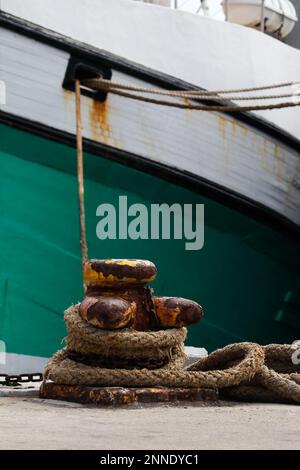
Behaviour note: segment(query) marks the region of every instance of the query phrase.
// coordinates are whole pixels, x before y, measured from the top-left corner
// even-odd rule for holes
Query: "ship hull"
[[[83,137],[94,147],[102,147],[104,152],[109,148],[127,155],[131,165],[135,155],[140,167],[140,160],[144,159],[145,166],[165,168],[167,174],[185,175],[195,182],[199,182],[224,200],[254,206],[257,212],[261,211],[263,221],[271,214],[273,218],[296,226],[300,226],[299,140],[267,121],[251,113],[202,112],[182,110],[145,103],[108,94],[103,102],[83,93],[82,104]],[[6,103],[1,106],[0,111],[25,123],[29,121],[36,127],[45,127],[45,132],[73,136],[76,131],[75,122],[74,74],[78,65],[86,70],[92,68],[117,82],[123,82],[136,86],[164,88],[190,88],[190,84],[114,55],[82,45],[43,30],[28,30],[28,25],[17,24],[18,32],[10,30],[16,25],[9,20],[6,28],[0,28],[1,79],[6,85]],[[297,118],[291,115],[291,121]]]

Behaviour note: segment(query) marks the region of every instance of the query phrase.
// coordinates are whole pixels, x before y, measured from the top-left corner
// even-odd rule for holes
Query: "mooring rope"
[[[296,350],[290,345],[274,345],[263,347],[257,344],[248,342],[229,345],[212,353],[206,358],[202,358],[184,370],[183,342],[186,334],[186,329],[163,330],[155,332],[140,332],[128,329],[111,332],[100,330],[81,319],[78,305],[68,308],[64,314],[70,339],[65,348],[57,352],[49,362],[45,371],[45,380],[51,380],[59,384],[97,386],[142,387],[187,387],[218,388],[223,396],[249,400],[268,401],[281,401],[300,404],[300,368],[291,362],[292,353]],[[121,360],[129,356],[139,358],[141,352],[152,358],[163,351],[168,351],[168,364],[155,369],[139,368],[128,369],[124,367],[118,368],[100,367],[72,359],[75,353],[89,352],[93,351],[108,361],[117,354]],[[289,373],[282,372],[284,366]],[[276,371],[277,364],[281,372]]]
[[[278,103],[276,104],[244,106],[234,105],[195,105],[188,103],[183,103],[160,100],[144,97],[124,92],[117,90],[110,90],[111,93],[124,97],[152,104],[175,108],[184,109],[204,111],[226,111],[230,112],[241,111],[250,111],[267,110],[280,109],[300,106],[300,101],[295,103],[291,102]]]
[[[210,105],[204,105],[192,104],[189,102],[183,102],[164,100],[146,97],[141,95],[124,91],[115,85],[111,86],[101,80],[85,80],[82,84],[96,90],[104,90],[116,95],[151,104],[175,108],[184,109],[204,111],[225,111],[229,112],[242,111],[253,111],[266,110],[281,109],[300,106],[300,101],[299,94],[288,94],[286,95],[297,99],[297,101],[292,101],[277,103],[273,103],[262,105],[231,105],[226,104]],[[186,100],[190,98],[202,100],[203,96],[199,95],[189,96],[186,94],[176,95],[185,99]],[[216,100],[220,101],[223,97],[219,96],[211,95],[206,95],[204,99],[208,99],[209,96],[210,100]],[[171,91],[167,91],[166,96],[172,97],[177,96]],[[264,97],[259,99],[267,99],[270,97],[266,96]],[[134,90],[135,86],[127,89]],[[280,95],[275,96],[280,98]],[[253,96],[252,99],[256,99]]]
[[[116,82],[109,80],[100,78],[98,79],[88,79],[81,82],[88,87],[95,88],[99,87],[100,90],[122,89],[138,92],[161,95],[180,97],[186,97],[189,95],[192,97],[202,97],[206,95],[215,96],[221,94],[253,92],[287,87],[300,85],[300,81],[294,81],[249,88],[244,88],[212,90],[164,90],[156,88],[139,87],[137,86],[121,82]]]
[[[75,86],[76,114],[76,125],[77,169],[78,202],[80,233],[81,263],[82,261],[82,272],[83,274],[84,264],[88,258],[88,249],[86,233],[85,205],[84,196],[84,172],[83,149],[82,123],[81,112],[81,88],[80,81],[76,79]],[[85,291],[84,281],[83,283],[83,288]]]

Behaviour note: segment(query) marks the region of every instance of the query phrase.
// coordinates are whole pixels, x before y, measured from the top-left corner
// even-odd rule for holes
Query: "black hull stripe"
[[[172,167],[132,153],[105,145],[88,139],[84,139],[84,151],[128,166],[135,169],[184,187],[201,195],[208,197],[217,202],[232,208],[260,222],[273,228],[290,237],[300,239],[300,227],[279,213],[254,200],[227,188],[192,173]],[[0,123],[72,147],[76,148],[76,138],[73,134],[50,127],[41,123],[0,111]]]

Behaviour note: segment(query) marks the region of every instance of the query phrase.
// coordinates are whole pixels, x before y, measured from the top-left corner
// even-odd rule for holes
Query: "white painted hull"
[[[29,374],[42,373],[49,359],[50,358],[37,357],[29,355],[18,354],[10,353],[6,353],[5,358],[5,363],[0,363],[0,374]]]
[[[206,89],[215,89],[249,87],[300,79],[300,51],[293,48],[267,35],[250,28],[185,12],[129,0],[1,0],[1,10],[93,47],[107,51],[137,63],[180,79]],[[264,111],[257,114],[300,139],[300,108],[287,110]]]

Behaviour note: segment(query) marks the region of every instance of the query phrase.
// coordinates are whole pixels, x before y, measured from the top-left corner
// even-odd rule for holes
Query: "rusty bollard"
[[[90,260],[85,263],[84,270],[84,280],[86,288],[86,295],[80,306],[80,314],[82,318],[96,327],[104,329],[117,329],[129,327],[139,331],[145,331],[187,326],[198,322],[203,316],[203,308],[194,301],[175,297],[155,297],[149,285],[156,277],[157,273],[156,266],[151,261],[143,260],[109,259],[106,260]]]

